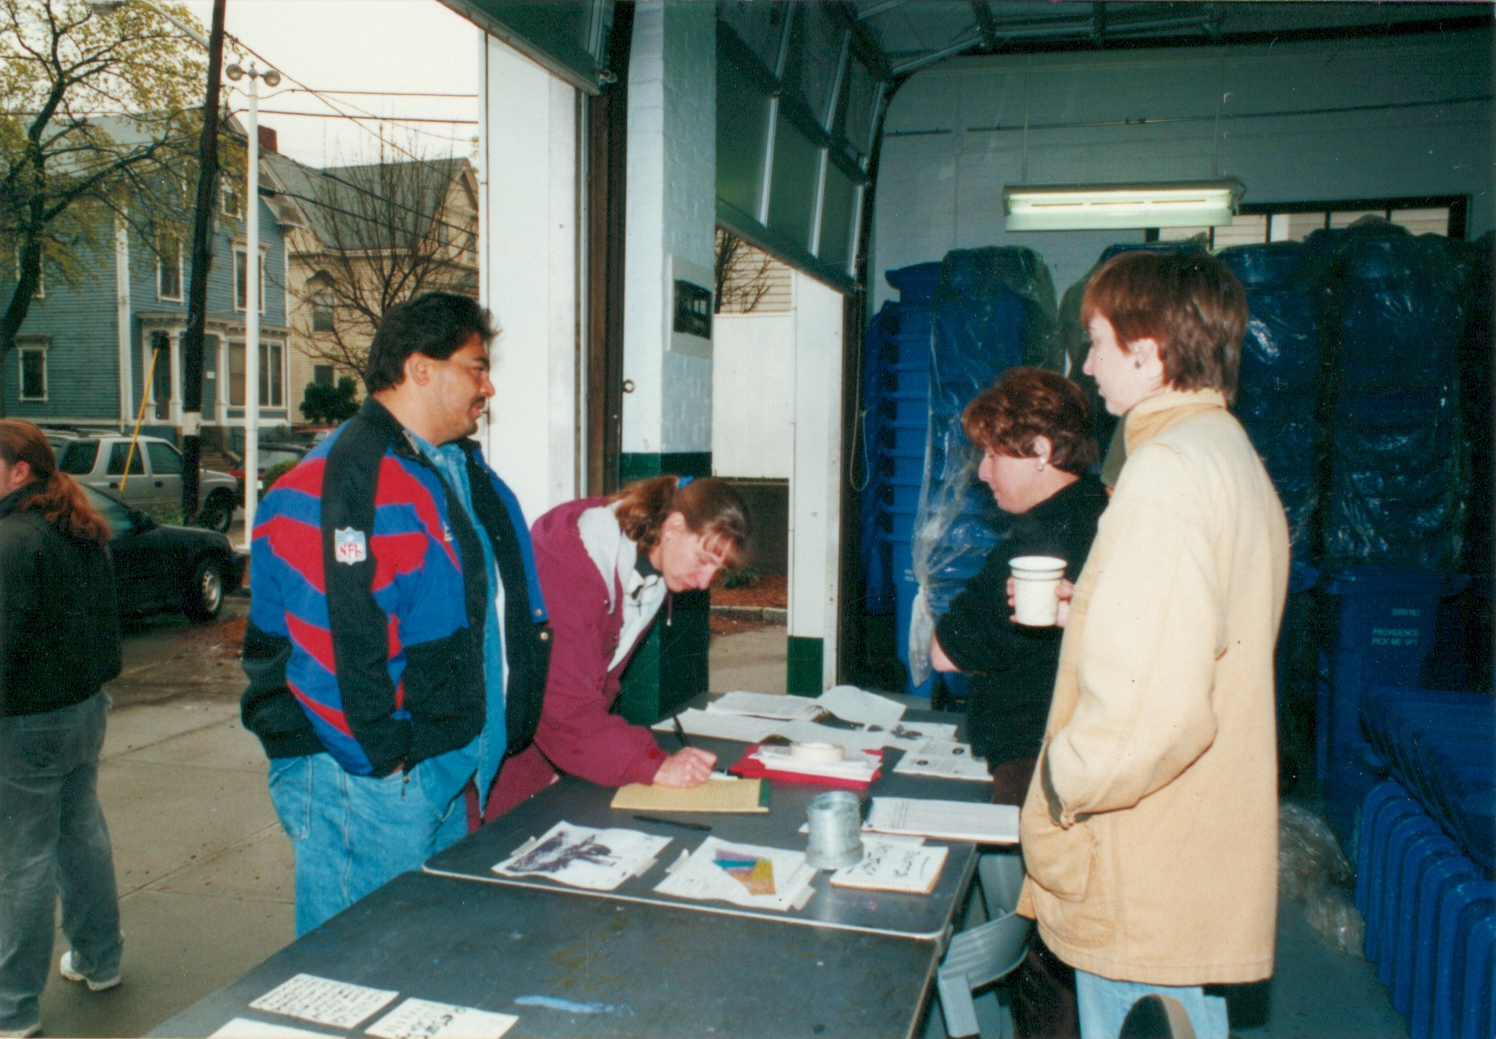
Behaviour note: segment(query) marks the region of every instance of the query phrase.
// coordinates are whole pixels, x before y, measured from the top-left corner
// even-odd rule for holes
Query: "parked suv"
[[[183,461],[174,444],[153,436],[136,437],[133,452],[130,436],[108,434],[73,437],[56,445],[59,470],[73,475],[80,483],[111,492],[131,506],[161,519],[181,515]],[[196,524],[222,532],[227,531],[239,501],[238,483],[230,474],[201,469],[199,480],[199,509]]]

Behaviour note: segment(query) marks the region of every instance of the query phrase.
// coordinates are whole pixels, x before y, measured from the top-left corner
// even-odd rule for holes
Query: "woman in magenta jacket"
[[[740,496],[722,481],[665,475],[633,484],[612,496],[568,502],[542,515],[531,527],[536,563],[554,634],[550,668],[539,727],[533,745],[504,763],[488,802],[485,821],[499,816],[553,782],[558,770],[606,787],[638,783],[690,788],[706,781],[716,760],[708,751],[688,747],[667,755],[646,727],[632,725],[611,711],[619,693],[622,673],[659,611],[671,593],[706,589],[721,568],[740,568],[746,561],[750,524]]]

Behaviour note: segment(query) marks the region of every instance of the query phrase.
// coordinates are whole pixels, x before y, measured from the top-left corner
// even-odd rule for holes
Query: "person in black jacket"
[[[39,998],[47,979],[55,929],[54,914],[60,892],[63,930],[71,947],[59,963],[62,976],[99,991],[119,985],[122,943],[111,843],[97,795],[97,775],[109,701],[101,686],[121,672],[121,651],[113,567],[107,549],[108,527],[71,476],[57,471],[55,455],[39,428],[20,420],[0,420],[0,1036],[31,1036],[40,1031]]]
[[[935,670],[964,672],[972,678],[966,730],[975,754],[986,759],[994,778],[994,801],[1021,805],[1042,739],[1056,673],[1062,629],[1024,626],[1011,619],[1007,590],[1011,559],[1029,554],[1064,558],[1067,578],[1074,581],[1084,563],[1108,496],[1091,472],[1098,458],[1088,409],[1080,389],[1063,375],[1033,367],[1012,368],[992,387],[975,397],[962,414],[966,435],[985,450],[978,476],[991,488],[999,508],[1015,517],[1008,537],[998,544],[937,622],[930,652]]]

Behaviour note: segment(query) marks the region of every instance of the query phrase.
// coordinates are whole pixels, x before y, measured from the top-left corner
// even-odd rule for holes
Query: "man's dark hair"
[[[412,353],[420,353],[439,360],[445,360],[462,347],[476,334],[486,347],[495,335],[490,312],[469,297],[445,292],[430,292],[394,305],[386,311],[372,340],[364,376],[367,391],[371,394],[399,384],[404,378],[403,364]]]

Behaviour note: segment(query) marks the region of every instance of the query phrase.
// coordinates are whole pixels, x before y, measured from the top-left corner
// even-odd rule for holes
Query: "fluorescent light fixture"
[[[1098,185],[1014,186],[1004,188],[1003,199],[1006,231],[1120,229],[1230,224],[1245,186],[1235,178],[1209,181]]]

